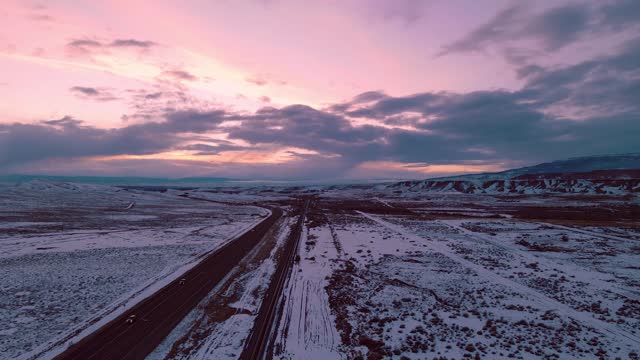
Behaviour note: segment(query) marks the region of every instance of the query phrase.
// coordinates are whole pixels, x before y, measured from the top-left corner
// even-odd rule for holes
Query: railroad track
[[[267,360],[273,358],[273,351],[274,337],[282,312],[282,295],[285,283],[290,276],[298,251],[300,239],[307,211],[309,206],[310,200],[306,200],[299,218],[294,229],[288,237],[283,258],[279,264],[264,297],[257,316],[252,330],[240,356],[240,360]]]

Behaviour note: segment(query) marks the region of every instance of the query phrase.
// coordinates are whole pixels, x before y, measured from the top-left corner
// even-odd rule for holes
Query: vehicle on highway
[[[137,317],[135,314],[130,315],[126,320],[127,325],[128,324],[132,324],[136,321]]]
[[[179,280],[179,285],[184,285],[186,282],[186,280],[187,279],[183,278]]]

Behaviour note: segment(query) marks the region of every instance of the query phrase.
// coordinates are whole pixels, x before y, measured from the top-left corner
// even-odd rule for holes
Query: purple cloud
[[[111,93],[108,89],[102,89],[91,87],[75,86],[71,88],[70,87],[70,91],[80,98],[91,100],[100,101],[111,101],[119,99]]]
[[[182,70],[172,70],[168,71],[164,71],[161,75],[167,76],[173,78],[177,80],[194,81],[196,81],[198,78],[190,73],[186,71]]]

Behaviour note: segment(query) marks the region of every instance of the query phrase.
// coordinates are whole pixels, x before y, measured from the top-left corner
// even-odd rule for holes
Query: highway
[[[175,327],[240,261],[264,236],[282,215],[283,211],[278,208],[269,208],[273,213],[248,232],[209,255],[201,262],[182,276],[96,331],[70,347],[55,359],[143,359],[156,348]],[[127,318],[131,315],[135,315],[135,321],[128,323]],[[185,278],[185,283],[181,284],[180,278]]]

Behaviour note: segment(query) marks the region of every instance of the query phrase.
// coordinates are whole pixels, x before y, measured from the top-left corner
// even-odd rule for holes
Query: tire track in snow
[[[294,265],[291,276],[285,288],[285,305],[282,318],[278,327],[276,346],[281,348],[283,352],[273,357],[277,359],[343,359],[339,348],[341,340],[335,327],[329,304],[328,295],[325,290],[326,277],[331,271],[330,255],[323,257],[323,250],[329,251],[337,257],[339,252],[335,245],[331,230],[327,226],[324,233],[317,238],[317,243],[306,254],[303,247],[299,248],[300,262]],[[302,243],[306,241],[309,229],[302,233]],[[316,260],[310,260],[311,255]]]

